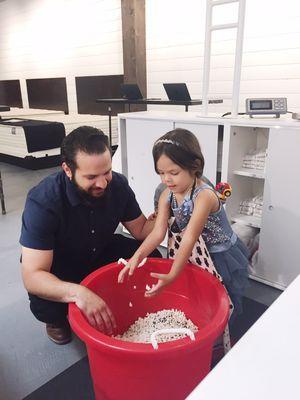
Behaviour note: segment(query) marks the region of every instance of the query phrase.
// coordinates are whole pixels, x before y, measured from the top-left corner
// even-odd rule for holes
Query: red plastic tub
[[[137,318],[146,316],[146,312],[156,312],[160,310],[173,308],[183,311],[199,329],[193,342],[189,337],[175,341],[159,344],[157,351],[150,344],[132,343],[118,340],[103,334],[90,326],[78,308],[73,304],[69,304],[69,318],[73,331],[86,343],[96,400],[143,400],[164,399],[183,400],[209,372],[213,345],[215,341],[222,333],[227,323],[229,315],[229,303],[227,294],[221,283],[209,273],[194,265],[188,264],[178,279],[160,294],[151,298],[144,298],[146,285],[152,286],[157,280],[150,277],[150,272],[167,273],[171,267],[171,260],[151,258],[143,267],[136,269],[134,275],[122,284],[117,284],[117,276],[122,267],[116,263],[100,268],[84,279],[82,283],[103,298],[113,312],[116,319],[119,333],[123,333]]]

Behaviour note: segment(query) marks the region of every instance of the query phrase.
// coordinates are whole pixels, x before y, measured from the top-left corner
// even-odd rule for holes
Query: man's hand
[[[150,221],[155,221],[158,214],[156,210],[155,212],[154,212],[148,216],[147,220]]]
[[[111,311],[105,302],[97,295],[93,292],[87,288],[83,286],[79,286],[78,293],[76,297],[75,303],[85,316],[88,322],[96,329],[108,335],[112,335],[116,329],[116,322],[114,317]]]
[[[158,279],[158,282],[150,289],[145,292],[145,297],[151,297],[156,295],[160,293],[163,289],[166,286],[173,282],[175,278],[171,273],[165,274],[153,273],[149,274],[153,277]]]

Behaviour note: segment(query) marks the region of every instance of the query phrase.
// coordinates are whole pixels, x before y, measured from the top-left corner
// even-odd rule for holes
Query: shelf
[[[240,214],[238,214],[234,216],[230,219],[234,222],[239,222],[244,224],[248,226],[259,228],[261,227],[261,218],[257,217]]]
[[[232,172],[236,175],[251,177],[260,179],[264,179],[265,178],[265,174],[264,170],[260,170],[252,169],[240,168],[242,169],[235,170]]]
[[[280,290],[285,290],[287,286],[285,286],[281,284],[268,280],[264,278],[262,278],[256,275],[250,274],[249,273],[248,277],[254,280],[265,284],[273,287]]]

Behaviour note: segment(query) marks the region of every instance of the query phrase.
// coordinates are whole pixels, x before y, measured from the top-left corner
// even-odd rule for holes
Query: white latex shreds
[[[127,265],[127,261],[125,259],[121,258],[119,258],[119,260],[117,262],[118,265],[122,264],[126,266]]]
[[[123,258],[119,258],[119,260],[117,262],[118,265],[123,264],[125,266],[129,263],[124,259]],[[144,258],[138,265],[137,268],[141,267],[146,263],[147,259],[148,258]]]
[[[115,336],[115,338],[125,341],[140,343],[151,343],[151,334],[157,331],[157,330],[175,328],[185,328],[189,329],[194,333],[198,331],[198,327],[194,325],[192,321],[186,318],[184,312],[174,309],[162,310],[155,313],[147,313],[146,317],[137,319],[128,329],[124,334]],[[157,342],[162,343],[175,340],[180,339],[186,336],[186,334],[180,333],[165,333],[167,334],[162,334],[157,337]]]

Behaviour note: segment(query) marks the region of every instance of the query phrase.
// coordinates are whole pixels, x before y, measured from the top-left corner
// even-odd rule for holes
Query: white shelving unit
[[[256,149],[266,150],[268,146],[269,130],[265,128],[238,126],[230,126],[228,135],[229,147],[226,162],[228,166],[227,173],[222,175],[222,180],[228,181],[234,189],[226,208],[227,213],[233,222],[239,222],[254,227],[261,228],[261,219],[256,216],[239,214],[240,202],[256,197],[254,196],[263,195],[265,179],[265,171],[253,169],[243,168],[243,163],[245,155]]]
[[[199,140],[205,156],[206,174],[212,182],[216,181],[217,173],[221,181],[230,183],[234,191],[226,204],[226,212],[231,222],[238,222],[260,231],[258,261],[252,276],[255,279],[281,289],[285,288],[300,272],[299,253],[300,221],[300,211],[299,202],[300,194],[298,156],[300,145],[300,125],[298,121],[272,118],[250,119],[245,117],[228,119],[212,117],[202,117],[195,113],[147,112],[119,114],[122,171],[128,178],[142,209],[146,215],[153,211],[153,195],[159,179],[154,170],[151,152],[154,141],[169,130],[178,127],[186,128],[195,133]],[[243,168],[243,158],[253,149],[268,150],[264,170],[258,170]],[[260,218],[255,215],[244,215],[239,213],[241,202],[259,195],[262,196],[263,202]],[[222,143],[219,136],[220,127],[222,127]],[[221,178],[219,171],[221,166]]]
[[[252,178],[265,179],[265,172],[261,170],[254,169],[240,168],[242,169],[235,170],[232,172],[236,175],[251,177]]]
[[[237,215],[235,215],[231,217],[231,221],[236,222],[238,222],[248,226],[257,228],[261,228],[261,218],[253,216],[254,215],[235,214]]]

